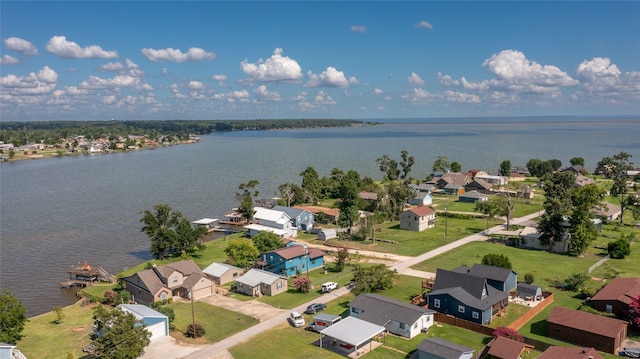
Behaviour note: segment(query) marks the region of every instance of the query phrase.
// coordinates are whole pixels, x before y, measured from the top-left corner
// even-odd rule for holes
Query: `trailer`
[[[318,332],[338,322],[342,319],[340,316],[323,313],[320,313],[313,317],[313,321],[308,325],[308,330]]]

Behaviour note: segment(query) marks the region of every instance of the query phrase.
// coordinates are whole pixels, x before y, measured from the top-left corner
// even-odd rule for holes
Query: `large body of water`
[[[377,180],[382,178],[375,160],[386,153],[396,159],[405,148],[417,159],[411,174],[415,178],[426,178],[438,154],[461,163],[463,171],[473,168],[487,169],[495,173],[503,160],[508,159],[514,165],[524,166],[530,158],[559,159],[567,166],[571,157],[584,157],[587,168],[593,169],[600,159],[624,151],[631,154],[636,162],[640,161],[640,118],[564,118],[497,119],[381,120],[382,125],[344,128],[248,131],[207,135],[197,144],[118,154],[67,157],[0,164],[0,288],[9,290],[25,304],[29,317],[75,301],[73,293],[58,288],[69,266],[84,261],[116,273],[150,258],[148,238],[141,231],[140,212],[164,202],[193,220],[205,217],[217,218],[238,204],[234,197],[239,185],[253,179],[259,180],[260,198],[274,197],[278,186],[286,182],[301,183],[300,173],[310,165],[322,176],[328,176],[331,168],[352,169]]]

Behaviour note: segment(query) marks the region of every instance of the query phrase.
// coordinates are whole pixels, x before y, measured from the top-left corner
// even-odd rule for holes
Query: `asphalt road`
[[[188,359],[209,359],[214,358],[217,354],[245,341],[262,332],[270,329],[277,325],[284,323],[288,320],[289,311],[287,311],[224,339],[216,343],[207,346],[183,358]],[[415,257],[410,257],[389,267],[400,272],[412,266],[463,245],[475,241],[483,241],[487,239],[486,234],[478,233],[466,237]],[[326,303],[344,295],[349,291],[346,287],[341,287],[331,292],[323,295],[299,306],[290,310],[293,311],[303,312],[309,304],[316,303]],[[543,213],[541,211],[530,215],[512,220],[512,224],[518,224],[537,217]],[[489,235],[504,228],[502,224],[489,229],[487,233]],[[378,256],[382,254],[375,252],[357,251],[365,256]]]

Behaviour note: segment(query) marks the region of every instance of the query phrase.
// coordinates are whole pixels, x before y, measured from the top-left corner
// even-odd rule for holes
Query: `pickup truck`
[[[338,288],[338,283],[334,282],[327,282],[323,284],[322,285],[322,293],[327,293],[332,291],[333,290]]]

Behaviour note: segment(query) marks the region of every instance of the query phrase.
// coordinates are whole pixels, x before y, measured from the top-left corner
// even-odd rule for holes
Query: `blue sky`
[[[373,119],[377,118],[569,115],[617,115],[640,114],[640,2],[545,1],[539,2],[399,2],[329,1],[245,2],[99,1],[42,2],[0,1],[0,117],[2,121],[56,120],[319,118]]]

